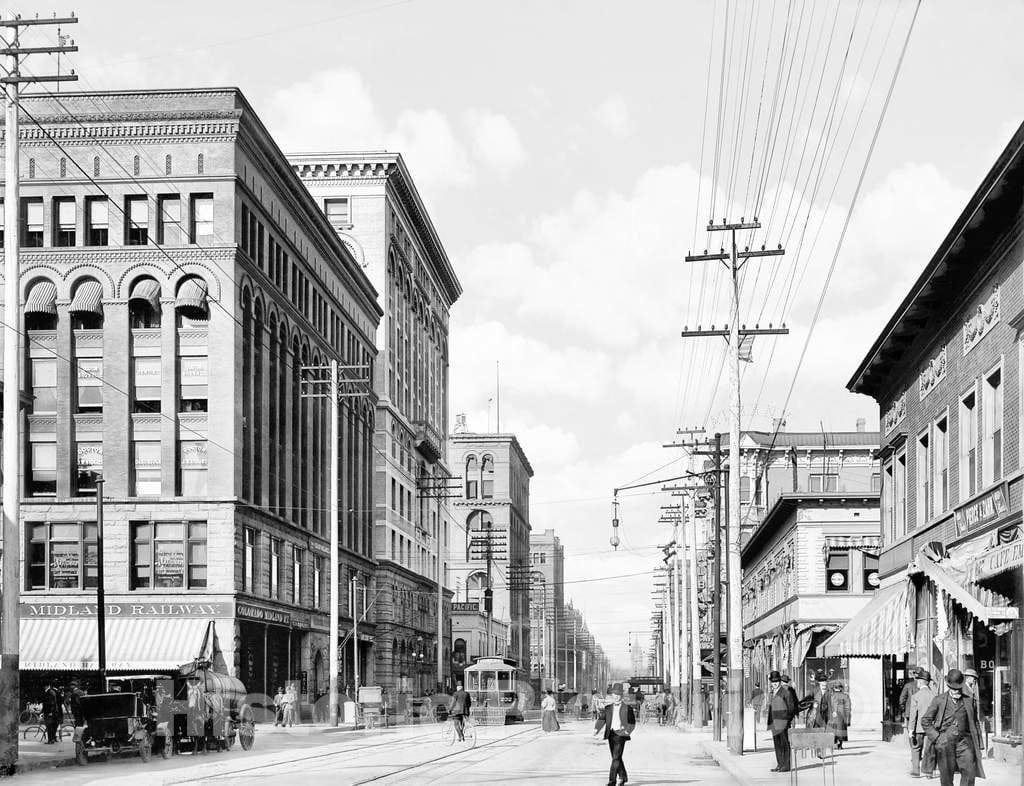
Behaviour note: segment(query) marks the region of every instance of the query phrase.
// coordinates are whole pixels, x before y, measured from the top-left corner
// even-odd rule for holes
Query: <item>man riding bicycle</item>
[[[460,742],[464,742],[464,718],[470,714],[471,702],[471,697],[464,689],[461,681],[457,686],[456,690],[449,704],[449,713],[452,718],[456,733]]]

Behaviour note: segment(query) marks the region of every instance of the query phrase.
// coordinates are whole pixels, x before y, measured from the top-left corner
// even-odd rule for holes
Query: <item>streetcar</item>
[[[526,698],[520,691],[518,660],[497,656],[478,656],[473,659],[473,663],[464,669],[464,686],[472,699],[471,715],[478,723],[486,725],[505,725],[523,721]]]

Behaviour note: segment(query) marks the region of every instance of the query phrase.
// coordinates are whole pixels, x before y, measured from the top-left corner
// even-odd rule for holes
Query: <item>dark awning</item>
[[[207,319],[209,314],[208,303],[208,287],[205,281],[199,278],[188,278],[179,289],[175,304],[176,309],[180,310],[188,319]]]
[[[154,311],[159,311],[160,307],[160,297],[161,291],[159,283],[152,279],[141,279],[133,285],[129,298],[129,302],[139,300],[146,302]]]
[[[24,309],[24,313],[44,314],[53,316],[57,315],[56,301],[57,293],[56,285],[48,281],[38,281],[29,292]]]
[[[92,313],[102,316],[103,312],[102,303],[102,287],[97,281],[85,281],[77,288],[69,308],[69,313]]]

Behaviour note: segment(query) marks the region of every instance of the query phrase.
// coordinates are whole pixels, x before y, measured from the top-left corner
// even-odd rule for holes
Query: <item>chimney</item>
[[[864,433],[866,430],[866,418],[856,418],[856,431],[859,433]]]
[[[784,431],[786,423],[784,419],[780,418],[773,418],[772,423],[772,427],[773,433],[779,433]]]

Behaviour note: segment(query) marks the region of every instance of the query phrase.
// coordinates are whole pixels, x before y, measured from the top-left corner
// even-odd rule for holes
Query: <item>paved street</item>
[[[280,745],[276,735],[261,735],[261,746],[247,754],[237,751],[212,756],[198,764],[185,755],[168,761],[154,760],[145,766],[135,758],[90,764],[88,769],[74,767],[32,772],[17,779],[22,784],[105,784],[214,784],[228,786],[262,783],[269,777],[288,783],[328,779],[335,784],[422,784],[456,782],[482,784],[533,783],[604,784],[609,760],[607,743],[592,738],[590,723],[565,723],[561,732],[545,735],[536,724],[481,729],[476,749],[444,748],[440,743],[440,727],[433,724],[324,741],[332,735],[306,736],[304,743],[287,745],[267,753],[267,745]],[[695,783],[723,786],[737,782],[701,750],[703,736],[680,733],[653,725],[638,729],[625,754],[631,784],[646,786]]]

